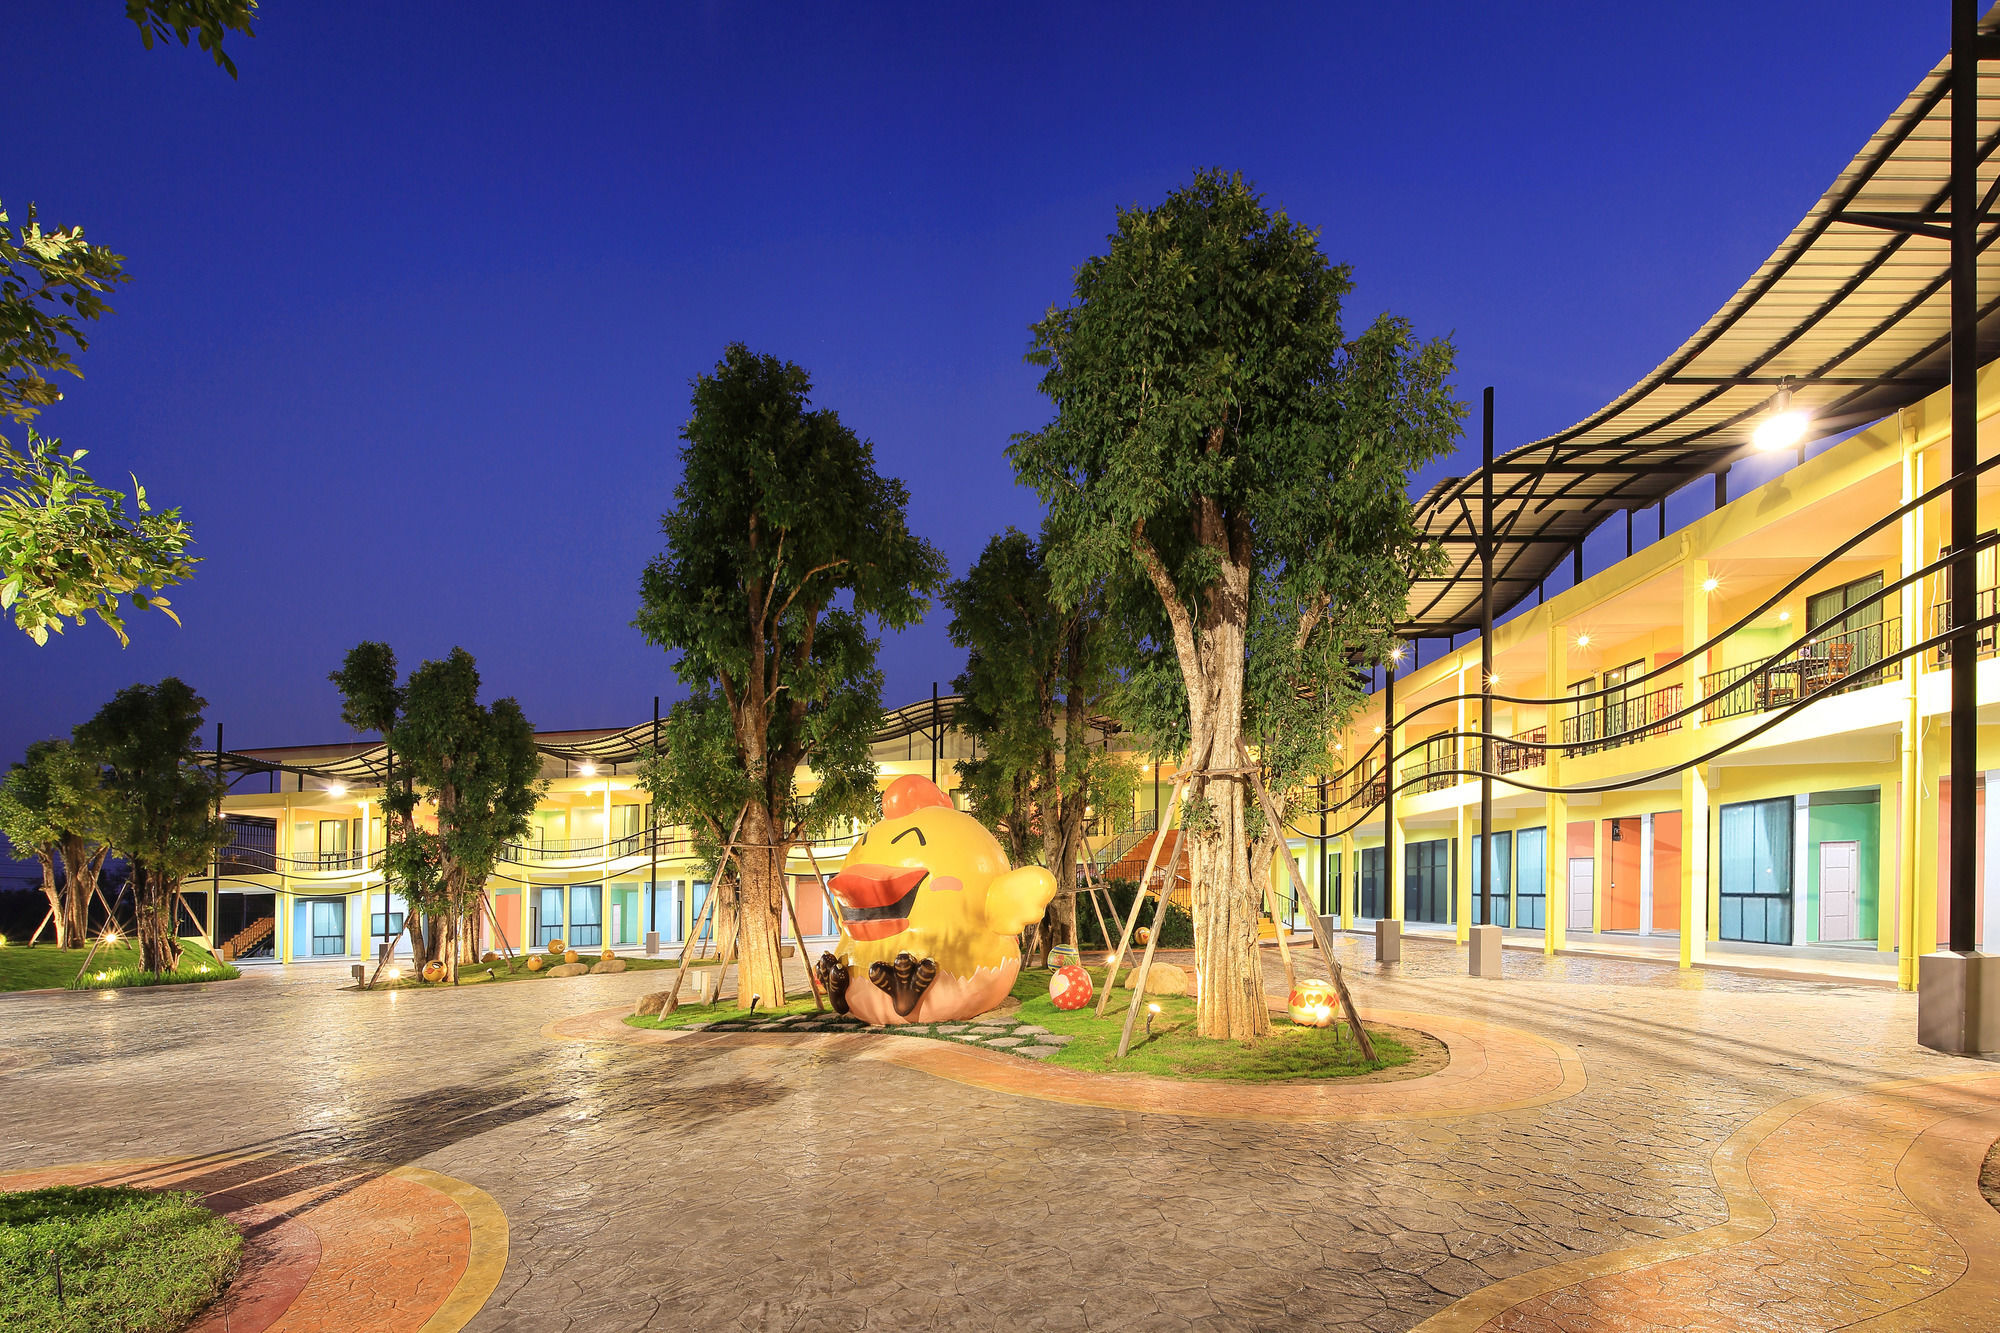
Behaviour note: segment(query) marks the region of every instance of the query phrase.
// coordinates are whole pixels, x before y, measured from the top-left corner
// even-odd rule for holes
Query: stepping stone
[[[1024,1039],[1011,1036],[1001,1036],[988,1039],[984,1044],[994,1047],[1012,1047],[1021,1045]]]
[[[974,1034],[972,1035],[960,1035],[954,1038],[963,1042],[978,1042],[983,1039]]]
[[[820,1023],[812,1022],[803,1022],[793,1026],[788,1030],[797,1031],[816,1031],[821,1029],[824,1025]]]
[[[1034,1025],[1022,1025],[1013,1029],[1015,1035],[1024,1037],[1040,1035],[1048,1033],[1048,1029]]]
[[[1070,1043],[1074,1038],[1068,1035],[1045,1034],[1037,1037],[1037,1042],[1044,1046],[1051,1048],[1059,1048]]]
[[[1003,1035],[1007,1033],[1008,1029],[1004,1027],[978,1027],[973,1029],[974,1033],[982,1036]]]
[[[689,1024],[681,1025],[680,1030],[692,1032],[708,1030],[715,1025],[711,1023],[699,1022]]]
[[[965,1030],[967,1025],[961,1023],[957,1024],[940,1024],[935,1027],[936,1032],[942,1034],[954,1034]]]
[[[1060,1046],[1048,1046],[1036,1045],[1019,1047],[1011,1053],[1035,1059],[1045,1059],[1060,1050]]]

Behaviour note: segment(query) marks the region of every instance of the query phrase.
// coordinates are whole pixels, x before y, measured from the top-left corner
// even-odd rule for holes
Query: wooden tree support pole
[[[1081,838],[1085,853],[1083,864],[1088,897],[1100,926],[1100,935],[1108,949],[1111,939],[1099,896],[1101,891],[1095,876],[1093,867],[1094,855],[1090,848],[1086,834]],[[1081,952],[1079,947],[1079,962]]]
[[[51,907],[31,936],[26,947],[33,948],[38,942],[40,934],[55,919],[55,908]]]
[[[734,851],[735,845],[748,809],[747,803],[739,812],[724,851],[711,877],[709,894],[695,928],[694,939],[684,943],[683,951],[668,998],[662,1011],[662,1016],[673,1013],[678,1006],[681,988],[691,959],[690,951],[700,936],[701,929],[713,915],[718,894],[716,883]]]
[[[1164,917],[1173,882],[1185,847],[1186,838],[1178,838],[1156,901],[1156,909],[1142,962],[1134,974],[1132,985],[1133,996],[1123,1028],[1116,1058],[1122,1060],[1128,1051],[1137,1016],[1143,1000],[1152,962],[1163,932]],[[1115,974],[1106,980],[1107,994],[1115,981]]]
[[[828,881],[817,861],[812,845],[809,841],[805,844],[809,862],[813,868],[815,876],[819,882],[821,894],[835,918],[837,924],[844,929],[844,915],[841,911],[837,900],[828,886]]]
[[[1329,977],[1339,996],[1351,1030],[1366,1060],[1374,1064],[1376,1057],[1372,1041],[1363,1026],[1318,911],[1309,913],[1315,942],[1328,968]],[[1282,840],[1284,825],[1259,771],[1252,770],[1251,777],[1266,817]],[[1295,862],[1287,851],[1284,859],[1292,877],[1295,893],[1303,899],[1306,891]],[[1238,749],[1246,764],[1250,761],[1247,749],[1239,739]]]
[[[822,998],[819,981],[807,956],[807,949],[793,897],[781,881],[780,890],[781,899],[789,912],[799,957],[804,966],[815,1005],[816,1012],[825,1012],[826,1006]],[[782,957],[779,958],[779,970],[782,985]]]
[[[1125,954],[1135,929],[1147,885],[1158,862],[1159,855],[1169,823],[1177,821],[1183,789],[1188,785],[1189,774],[1177,774],[1171,791],[1167,818],[1156,818],[1156,829],[1146,865],[1118,943],[1111,955],[1103,994],[1099,997],[1096,1015],[1100,1019],[1106,1017],[1110,995],[1115,983],[1118,968]],[[1177,835],[1176,848],[1181,841]]]
[[[1275,887],[1268,883],[1270,867],[1267,867],[1267,882],[1264,888],[1264,897],[1269,904],[1288,994],[1296,987],[1296,976],[1288,939],[1288,929],[1279,919],[1277,911],[1278,897]],[[1289,848],[1281,837],[1276,856],[1290,861]]]
[[[415,918],[415,913],[408,911],[406,902],[405,923],[390,943],[389,947],[379,952],[375,968],[368,981],[367,988],[372,989],[379,979],[382,968],[387,964],[387,960],[393,956],[394,948],[400,944],[409,932]]]

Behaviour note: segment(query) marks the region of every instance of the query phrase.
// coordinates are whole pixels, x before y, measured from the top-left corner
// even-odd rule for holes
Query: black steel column
[[[1493,843],[1492,838],[1492,784],[1494,719],[1492,689],[1493,663],[1493,506],[1492,473],[1494,459],[1493,388],[1489,385],[1483,392],[1482,467],[1481,491],[1482,505],[1480,552],[1481,574],[1481,674],[1480,851],[1481,924],[1494,924],[1492,906]]]
[[[1402,891],[1402,877],[1396,861],[1395,832],[1393,815],[1398,777],[1396,771],[1395,734],[1395,663],[1393,655],[1385,665],[1384,718],[1384,853],[1383,870],[1384,916],[1401,920],[1396,910]]]
[[[1954,554],[1950,584],[1951,648],[1951,762],[1949,924],[1948,949],[1964,952],[1975,949],[1977,735],[1976,698],[1976,546],[1978,535],[1975,476],[1977,460],[1977,162],[1978,0],[1954,0],[1952,46],[1951,187],[1951,326],[1950,359],[1953,480],[1951,510],[1951,538]]]
[[[931,779],[934,786],[938,780],[938,761],[943,729],[940,718],[938,684],[934,680],[932,694]]]
[[[220,941],[215,938],[216,921],[219,915],[219,866],[221,852],[219,848],[213,856],[211,890],[207,906],[207,920],[203,925],[201,933],[208,937],[211,952],[220,947]],[[222,798],[226,785],[223,775],[223,725],[218,721],[216,729],[214,770],[218,785],[214,808],[217,821],[221,821]]]

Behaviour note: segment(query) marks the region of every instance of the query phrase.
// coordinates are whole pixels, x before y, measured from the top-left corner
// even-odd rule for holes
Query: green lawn
[[[1406,1064],[1416,1056],[1411,1044],[1429,1040],[1418,1035],[1369,1027],[1377,1058],[1366,1062],[1344,1024],[1322,1029],[1295,1026],[1281,1016],[1275,1017],[1270,1035],[1256,1042],[1212,1041],[1194,1036],[1194,1003],[1184,997],[1161,997],[1146,1003],[1160,1005],[1148,1037],[1142,1010],[1131,1049],[1122,1062],[1114,1058],[1131,992],[1118,992],[1105,1019],[1096,1019],[1093,1007],[1070,1011],[1057,1010],[1047,995],[1050,972],[1038,969],[1023,972],[1012,990],[1021,1007],[1004,1021],[1013,1025],[1035,1025],[1072,1040],[1043,1063],[1104,1073],[1145,1074],[1187,1079],[1268,1082],[1350,1077]],[[746,1018],[730,998],[709,1006],[682,1004],[673,1014],[656,1018],[627,1017],[626,1022],[635,1027],[669,1029],[700,1023],[730,1023]],[[812,1013],[815,1007],[809,996],[773,1010],[758,1008],[757,1017]],[[928,1025],[894,1029],[894,1034],[957,1041],[958,1033],[933,1032]],[[1103,969],[1094,969],[1093,985],[1103,985]]]
[[[204,1208],[193,1193],[144,1191],[122,1187],[57,1187],[0,1195],[0,1328],[55,1333],[171,1333],[184,1327],[217,1294],[236,1268],[244,1241],[233,1224]],[[58,1265],[63,1291],[57,1296]]]
[[[538,955],[545,963],[541,971],[528,971],[525,956],[517,954],[511,972],[505,956],[492,963],[461,964],[459,984],[515,982],[550,979],[549,969],[556,961],[544,952]],[[416,972],[405,967],[401,976],[393,982],[384,977],[376,989],[426,989],[451,988],[450,980],[427,984]],[[679,959],[650,958],[619,955],[625,962],[627,971],[644,971],[678,967]],[[690,969],[718,965],[719,959],[712,958],[692,960]],[[580,951],[579,962],[594,963],[600,960],[600,953]]]
[[[0,992],[49,988],[110,989],[138,985],[171,984],[225,980],[240,976],[240,971],[184,938],[181,970],[154,978],[139,969],[139,950],[135,941],[123,940],[98,949],[88,971],[79,982],[79,973],[91,951],[87,949],[58,949],[48,946],[26,947],[12,943],[0,947]]]

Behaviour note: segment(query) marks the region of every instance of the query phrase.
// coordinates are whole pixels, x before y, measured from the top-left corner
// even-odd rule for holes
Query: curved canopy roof
[[[1921,398],[1947,383],[1950,67],[1947,57],[1924,78],[1772,255],[1724,306],[1658,368],[1603,409],[1563,432],[1497,457],[1493,466],[1495,616],[1516,607],[1600,524],[1617,513],[1650,506],[1703,475],[1718,472],[1751,451],[1750,432],[1782,386],[1811,414],[1810,440],[1863,426]],[[1445,636],[1480,625],[1479,533],[1481,473],[1440,481],[1417,503],[1419,525],[1445,547],[1446,571],[1413,585],[1404,631]],[[2000,194],[2000,69],[1980,79],[1978,151],[1982,222]],[[1983,227],[1979,240],[1980,343],[1992,347],[2000,333],[2000,229]],[[1980,22],[1983,35],[2000,28],[1999,5]]]

